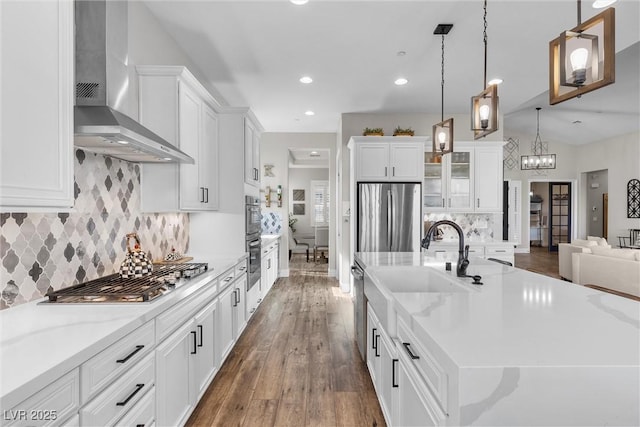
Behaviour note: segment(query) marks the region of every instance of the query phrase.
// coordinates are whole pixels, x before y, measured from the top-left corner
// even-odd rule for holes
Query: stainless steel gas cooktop
[[[139,278],[123,279],[117,274],[107,276],[87,282],[60,289],[55,291],[51,291],[47,294],[48,300],[44,303],[124,303],[147,302],[152,301],[169,292],[178,285],[207,271],[208,263],[182,263],[180,264],[170,264],[154,265],[154,270],[150,275]]]

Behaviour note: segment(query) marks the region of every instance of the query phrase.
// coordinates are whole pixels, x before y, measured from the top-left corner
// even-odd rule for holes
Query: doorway
[[[322,271],[326,273],[329,267],[328,239],[330,220],[329,149],[289,148],[288,172],[289,204],[288,208],[289,220],[290,245],[292,249],[291,268],[315,272]]]
[[[548,248],[550,252],[557,252],[559,243],[571,243],[571,183],[567,182],[551,182],[549,185],[549,199],[550,203],[549,212],[549,243]]]
[[[577,204],[575,189],[576,185],[576,180],[555,181],[557,180],[529,180],[529,207],[528,212],[523,213],[523,224],[528,225],[529,243],[529,251],[536,249],[552,252],[557,252],[559,243],[570,242],[576,235],[576,211],[573,207]],[[528,222],[524,219],[528,213]]]
[[[607,238],[608,204],[608,170],[599,170],[584,173],[583,178],[586,183],[586,210],[585,214],[586,222],[586,232],[587,236],[594,236]]]

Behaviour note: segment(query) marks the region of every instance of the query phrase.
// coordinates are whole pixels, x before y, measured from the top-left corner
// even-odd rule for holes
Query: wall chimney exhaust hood
[[[107,155],[132,162],[164,162],[195,163],[193,158],[128,116],[121,112],[127,104],[129,82],[127,65],[128,61],[128,5],[126,1],[88,0],[75,0],[76,54],[75,76],[76,80],[76,104],[74,108],[75,146],[88,151]]]

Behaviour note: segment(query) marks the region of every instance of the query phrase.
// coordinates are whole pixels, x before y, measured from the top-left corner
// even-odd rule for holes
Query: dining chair
[[[300,249],[305,249],[306,251],[306,261],[309,262],[310,246],[308,243],[300,242],[294,237],[293,238],[293,233],[289,232],[289,260],[290,260],[292,256],[293,250]]]
[[[318,252],[328,251],[329,237],[329,231],[328,227],[316,227],[315,230],[314,255],[313,253],[314,258],[314,262],[317,262],[317,258]]]

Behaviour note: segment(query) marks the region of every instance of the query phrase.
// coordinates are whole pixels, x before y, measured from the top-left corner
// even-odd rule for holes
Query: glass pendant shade
[[[498,130],[498,98],[496,85],[491,85],[478,95],[471,98],[471,128],[474,132],[474,139],[478,139],[483,137]]]
[[[585,22],[570,30],[562,32],[559,37],[551,41],[549,46],[550,104],[553,105],[613,83],[615,79],[615,8],[609,8]]]
[[[454,118],[450,118],[434,125],[433,124],[432,131],[433,132],[432,139],[433,143],[432,152],[436,155],[441,155],[453,152],[454,130]]]

